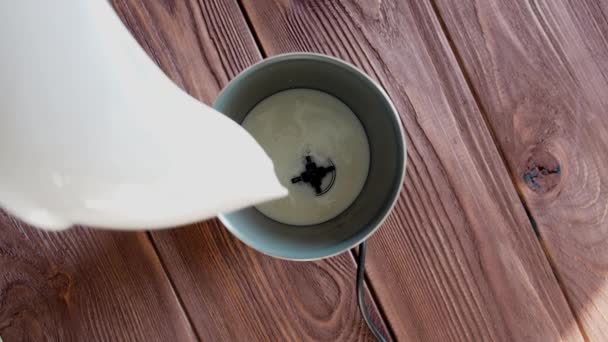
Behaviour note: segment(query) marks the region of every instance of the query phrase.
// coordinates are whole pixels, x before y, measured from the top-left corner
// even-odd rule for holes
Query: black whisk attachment
[[[290,179],[293,184],[301,182],[306,183],[313,187],[317,196],[321,196],[330,190],[335,181],[336,173],[336,169],[332,161],[328,159],[330,166],[318,166],[314,161],[311,156],[305,156],[305,170],[300,175]],[[323,178],[328,175],[331,175],[331,182],[324,188],[322,188]]]

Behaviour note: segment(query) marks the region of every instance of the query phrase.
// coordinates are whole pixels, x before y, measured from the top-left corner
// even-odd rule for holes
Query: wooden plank
[[[355,290],[355,264],[351,253],[346,253],[326,261],[304,263],[284,261],[265,256],[245,246],[229,234],[216,219],[192,226],[169,231],[152,233],[157,248],[180,297],[201,340],[291,341],[314,340],[351,341],[374,340],[357,311]],[[238,72],[262,58],[236,1],[152,1],[130,0],[114,2],[115,8],[143,47],[176,83],[204,102],[210,103],[224,84]],[[368,294],[368,305],[376,322],[382,328],[384,335],[388,334],[373,302]]]
[[[146,233],[121,233],[75,228],[66,232],[54,233],[44,232],[22,224],[0,210],[0,338],[7,342],[14,341],[91,341],[164,340],[195,341],[195,335],[181,307]]]
[[[372,337],[363,322],[357,309],[354,288],[355,270],[351,255],[345,254],[322,262],[292,262],[275,259],[261,254],[244,245],[227,233],[217,219],[192,227],[155,234],[155,240],[193,323],[202,340],[251,341],[325,341],[373,341]],[[369,301],[377,324],[381,324],[374,304]]]
[[[542,242],[564,288],[572,308],[589,340],[608,341],[608,172],[608,20],[608,2],[595,0],[577,1],[482,1],[463,3],[439,0],[437,7],[477,96],[502,150],[513,178],[538,228]]]
[[[482,116],[462,74],[430,3],[426,1],[268,1],[243,0],[244,6],[263,48],[269,55],[296,50],[317,51],[341,57],[359,66],[383,84],[399,109],[408,138],[408,167],[404,191],[392,216],[371,240],[368,272],[377,297],[399,340],[470,341],[529,341],[582,340],[577,325],[537,239]],[[457,8],[461,2],[451,2]]]

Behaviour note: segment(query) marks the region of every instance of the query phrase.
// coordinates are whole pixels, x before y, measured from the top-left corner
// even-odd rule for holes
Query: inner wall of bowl
[[[293,259],[312,259],[332,255],[351,247],[372,233],[389,210],[399,190],[404,161],[404,148],[398,121],[392,107],[381,91],[359,71],[339,61],[316,55],[288,55],[266,61],[247,70],[230,83],[214,104],[215,108],[240,124],[252,108],[262,100],[280,91],[296,88],[308,88],[320,90],[337,97],[352,109],[364,126],[370,145],[371,161],[369,173],[365,186],[355,202],[344,212],[332,220],[317,225],[301,227],[283,224],[267,218],[254,208],[248,208],[224,215],[223,220],[231,231],[247,244],[270,255]]]

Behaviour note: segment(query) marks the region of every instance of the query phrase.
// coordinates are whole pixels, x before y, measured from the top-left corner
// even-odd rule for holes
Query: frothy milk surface
[[[362,189],[368,173],[370,160],[369,146],[366,134],[361,123],[348,106],[332,95],[316,90],[302,88],[283,91],[264,99],[249,112],[242,125],[258,142],[265,150],[273,161],[276,173],[280,181],[289,191],[288,197],[255,206],[259,211],[273,220],[292,225],[314,225],[334,218],[350,206]],[[292,184],[292,179],[305,171],[305,156],[310,156],[318,166],[335,166],[335,176],[334,183],[325,194],[318,196],[313,187],[303,182]],[[329,174],[323,178],[322,188],[327,189],[333,176]]]

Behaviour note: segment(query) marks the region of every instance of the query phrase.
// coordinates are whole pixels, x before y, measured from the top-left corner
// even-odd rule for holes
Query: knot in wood
[[[525,170],[523,173],[523,179],[527,186],[533,191],[540,194],[543,194],[548,192],[555,188],[559,183],[561,178],[561,167],[557,159],[553,155],[546,151],[539,151],[532,154],[527,161]]]

